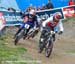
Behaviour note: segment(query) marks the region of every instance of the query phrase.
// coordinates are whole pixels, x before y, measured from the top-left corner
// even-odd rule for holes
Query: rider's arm
[[[24,16],[23,21],[24,23],[28,21],[28,16]]]
[[[43,21],[42,25],[44,28],[49,21],[49,25],[51,21],[52,23],[53,17],[49,17],[47,20]]]
[[[61,19],[58,24],[59,28],[60,29],[58,30],[63,32],[64,30],[62,22],[62,19]]]
[[[28,13],[26,12],[22,12],[21,10],[20,14],[22,17],[23,18],[26,16],[28,16]]]
[[[58,26],[58,25],[54,27],[54,31],[57,33],[59,29]]]

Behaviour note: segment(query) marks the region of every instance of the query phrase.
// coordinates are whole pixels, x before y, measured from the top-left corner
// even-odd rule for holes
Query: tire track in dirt
[[[55,43],[54,44],[53,52],[52,53],[50,58],[46,58],[44,52],[40,54],[39,52],[38,54],[38,46],[39,42],[38,44],[39,40],[39,35],[33,39],[27,40],[21,40],[18,45],[22,46],[28,49],[28,53],[32,56],[32,58],[36,60],[41,61],[41,63],[39,64],[75,64],[75,59],[74,61],[75,57],[74,52],[73,54],[71,53],[67,53],[67,51],[75,50],[75,33],[74,35],[75,31],[75,26],[70,26],[70,24],[66,23],[67,25],[64,24],[65,31],[64,29],[65,33],[64,31],[63,35],[61,35],[57,36],[57,39]]]
[[[64,23],[64,33],[61,35],[56,35],[56,42],[54,42],[54,47],[50,58],[46,58],[44,52],[40,54],[39,52],[38,54],[38,49],[39,39],[39,35],[41,34],[39,34],[33,39],[31,39],[27,40],[29,39],[23,40],[21,39],[18,44],[17,46],[21,46],[27,48],[28,51],[27,52],[29,55],[30,56],[35,60],[37,61],[41,61],[42,62],[37,64],[75,64],[75,21],[72,22],[70,19],[68,22]],[[12,29],[8,30],[12,33],[14,30],[14,34],[15,33],[17,29],[11,30]],[[8,45],[11,46],[11,45],[12,44]]]
[[[28,49],[28,53],[32,56],[32,58],[38,61],[42,61],[41,62],[40,64],[61,64],[65,63],[69,64],[72,63],[70,64],[75,64],[75,61],[72,59],[75,59],[75,55],[69,54],[66,53],[66,50],[72,49],[68,47],[70,47],[70,46],[74,48],[75,50],[75,42],[74,44],[75,40],[73,42],[72,40],[66,41],[66,39],[61,39],[62,37],[58,40],[56,40],[56,43],[55,41],[54,46],[52,54],[50,58],[46,58],[44,52],[40,54],[39,52],[38,54],[38,38],[34,38],[34,41],[33,39],[29,40],[24,40],[26,41],[20,40],[22,41],[18,44],[21,45]],[[71,45],[72,42],[74,45]],[[66,44],[63,43],[67,42],[66,43]],[[63,60],[66,59],[68,60]],[[35,41],[35,39],[36,39],[36,40]]]

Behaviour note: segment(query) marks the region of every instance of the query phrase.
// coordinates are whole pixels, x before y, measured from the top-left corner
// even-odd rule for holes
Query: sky
[[[18,9],[23,10],[24,10],[31,4],[33,4],[34,7],[41,6],[43,5],[41,4],[47,4],[48,0],[0,0],[0,7],[5,7],[6,8],[10,7],[14,8],[18,10]],[[54,8],[60,7],[67,6],[68,2],[68,0],[51,0],[52,5],[53,3]]]
[[[17,6],[16,0],[0,0],[0,7],[5,7],[6,8],[11,7],[17,9],[19,9],[18,4]]]

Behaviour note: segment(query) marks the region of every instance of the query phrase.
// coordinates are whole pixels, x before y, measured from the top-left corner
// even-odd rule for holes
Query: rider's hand
[[[61,35],[63,32],[64,31],[61,31],[57,34]]]
[[[59,31],[55,31],[56,35],[58,32]]]

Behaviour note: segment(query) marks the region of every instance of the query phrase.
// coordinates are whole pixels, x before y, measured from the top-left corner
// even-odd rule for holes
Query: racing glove
[[[61,35],[63,32],[64,31],[61,31],[57,34]]]

